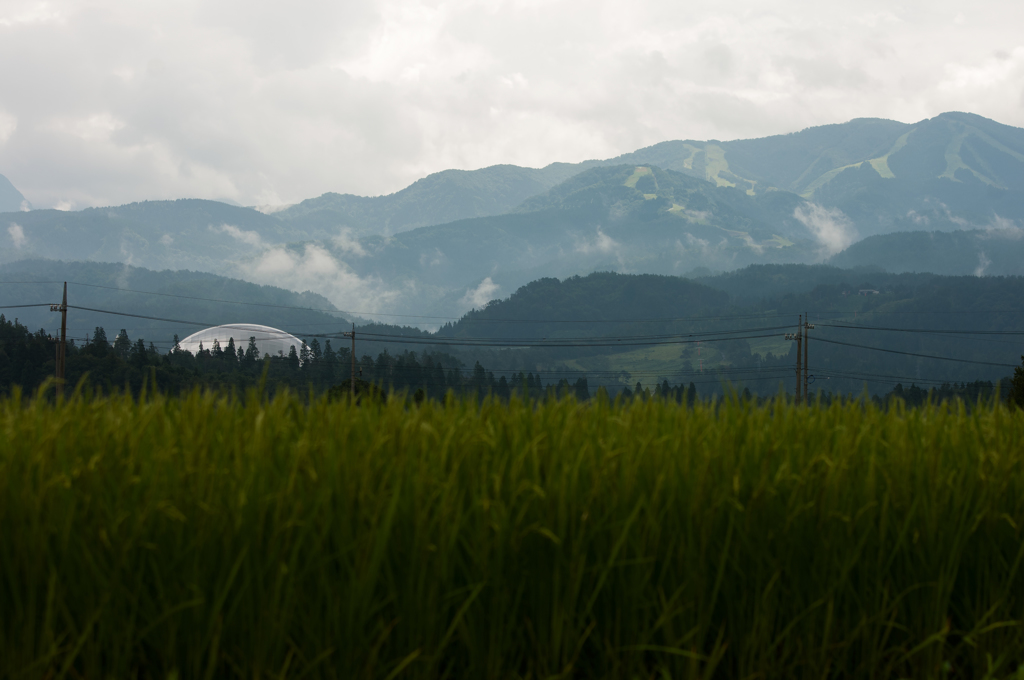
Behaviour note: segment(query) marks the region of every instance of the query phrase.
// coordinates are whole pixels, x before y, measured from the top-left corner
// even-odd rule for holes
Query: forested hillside
[[[270,286],[264,286],[206,273],[187,271],[156,271],[116,264],[87,262],[60,262],[32,260],[0,266],[0,304],[60,303],[63,281],[69,282],[68,330],[71,336],[81,338],[97,326],[127,330],[132,338],[142,337],[167,350],[174,333],[183,337],[204,327],[232,323],[250,323],[282,328],[317,328],[319,332],[347,327],[349,320],[336,311],[333,304],[322,296],[310,292],[298,293]],[[8,318],[18,317],[22,324],[34,330],[42,328],[53,334],[59,329],[60,316],[44,306],[7,311]],[[128,316],[115,316],[77,307],[114,311]],[[179,320],[174,322],[145,317]]]
[[[544,349],[528,349],[548,365],[568,368],[612,384],[696,382],[703,390],[714,390],[726,380],[763,394],[794,386],[795,344],[783,337],[795,331],[798,315],[806,314],[815,327],[810,333],[809,361],[814,390],[836,393],[886,393],[897,384],[925,386],[1000,380],[1010,375],[1024,353],[1024,277],[946,277],[928,274],[891,274],[876,270],[844,270],[826,266],[780,265],[751,267],[728,274],[691,281],[670,277],[604,274],[536,282],[440,331],[439,335],[454,337],[515,337],[517,342],[546,339]]]
[[[926,387],[998,380],[1008,377],[1024,352],[1024,278],[895,274],[868,268],[846,270],[831,266],[761,265],[695,280],[670,276],[605,273],[537,280],[431,333],[408,327],[364,322],[357,325],[357,356],[368,376],[394,384],[413,385],[393,373],[369,367],[399,362],[411,367],[428,355],[445,354],[445,366],[466,371],[479,362],[497,386],[502,377],[536,375],[549,384],[588,382],[590,392],[604,385],[614,394],[625,388],[696,384],[703,395],[721,391],[726,381],[761,395],[793,387],[796,344],[786,339],[804,313],[816,327],[810,333],[809,364],[816,390],[835,393],[887,393],[897,385]],[[66,271],[83,279],[108,281],[109,287],[80,286],[69,274],[69,335],[80,345],[102,325],[111,344],[119,334],[163,356],[173,349],[175,335],[181,338],[209,324],[260,323],[279,328],[322,350],[329,339],[337,352],[348,351],[349,322],[330,312],[323,299],[206,275],[138,270],[88,264],[69,266]],[[49,303],[59,300],[60,283],[7,283],[2,287],[9,300]],[[44,318],[47,330],[55,333],[57,316],[46,308],[9,310],[8,320]],[[6,269],[4,279],[26,281],[33,271]],[[241,348],[249,339],[239,336],[233,343]]]
[[[935,272],[953,275],[1021,275],[1024,271],[1024,230],[1006,224],[1003,228],[947,232],[923,231],[903,232],[870,237],[854,244],[829,259],[828,263],[845,268],[872,266],[891,272]]]

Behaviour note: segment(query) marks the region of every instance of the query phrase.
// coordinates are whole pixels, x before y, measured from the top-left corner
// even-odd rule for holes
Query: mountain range
[[[16,212],[30,209],[31,206],[25,198],[6,177],[0,175],[0,212]]]
[[[363,197],[331,193],[277,210],[259,210],[200,200],[158,201],[70,212],[43,210],[24,211],[24,197],[0,177],[0,223],[9,239],[0,253],[0,263],[35,258],[115,262],[157,269],[191,269],[322,294],[340,309],[352,312],[454,316],[542,277],[562,277],[599,271],[700,276],[754,264],[827,262],[841,267],[874,266],[895,272],[932,272],[942,274],[1022,274],[1024,249],[1024,131],[968,113],[947,113],[912,124],[879,119],[860,119],[759,139],[728,141],[668,141],[611,159],[554,164],[538,169],[501,165],[474,171],[450,170],[433,174],[389,196]]]

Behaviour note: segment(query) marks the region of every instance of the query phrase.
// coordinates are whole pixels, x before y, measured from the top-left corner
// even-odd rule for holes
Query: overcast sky
[[[193,197],[228,199],[245,205],[289,203],[330,191],[372,195],[394,192],[425,174],[447,168],[473,169],[499,163],[530,165],[608,157],[668,139],[729,139],[763,136],[866,116],[913,122],[949,110],[969,111],[1024,128],[1024,2],[788,2],[709,2],[593,0],[423,1],[105,0],[42,2],[0,0],[0,169],[36,207],[80,208],[150,199]]]

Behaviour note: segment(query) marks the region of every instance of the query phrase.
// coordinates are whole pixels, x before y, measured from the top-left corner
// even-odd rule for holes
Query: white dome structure
[[[247,349],[250,338],[254,338],[261,358],[266,354],[273,356],[288,356],[291,346],[295,347],[297,353],[301,349],[302,341],[289,333],[267,326],[252,324],[228,324],[205,329],[189,336],[179,342],[180,348],[195,355],[199,352],[200,343],[205,350],[212,350],[215,339],[222,349],[226,348],[230,339],[234,340],[235,349]]]

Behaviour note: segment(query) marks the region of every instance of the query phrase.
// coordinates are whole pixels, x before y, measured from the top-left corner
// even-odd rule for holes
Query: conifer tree
[[[139,338],[132,346],[131,353],[131,358],[132,362],[139,366],[144,366],[147,362],[147,350],[143,339]]]
[[[113,347],[114,353],[121,359],[126,361],[129,359],[132,349],[132,344],[125,329],[122,329],[115,339]]]
[[[1015,367],[1013,377],[1010,386],[1009,398],[1010,403],[1020,407],[1024,407],[1024,366],[1024,355],[1022,355],[1022,366]]]
[[[573,389],[575,396],[578,401],[586,401],[590,399],[590,395],[588,385],[587,377],[581,377],[576,382]]]
[[[251,336],[249,340],[248,347],[245,352],[244,356],[244,360],[251,365],[254,365],[260,361],[260,354],[254,336]]]
[[[322,362],[323,366],[323,373],[326,379],[330,381],[335,373],[340,371],[338,364],[339,360],[336,354],[332,348],[328,338],[325,343]]]

